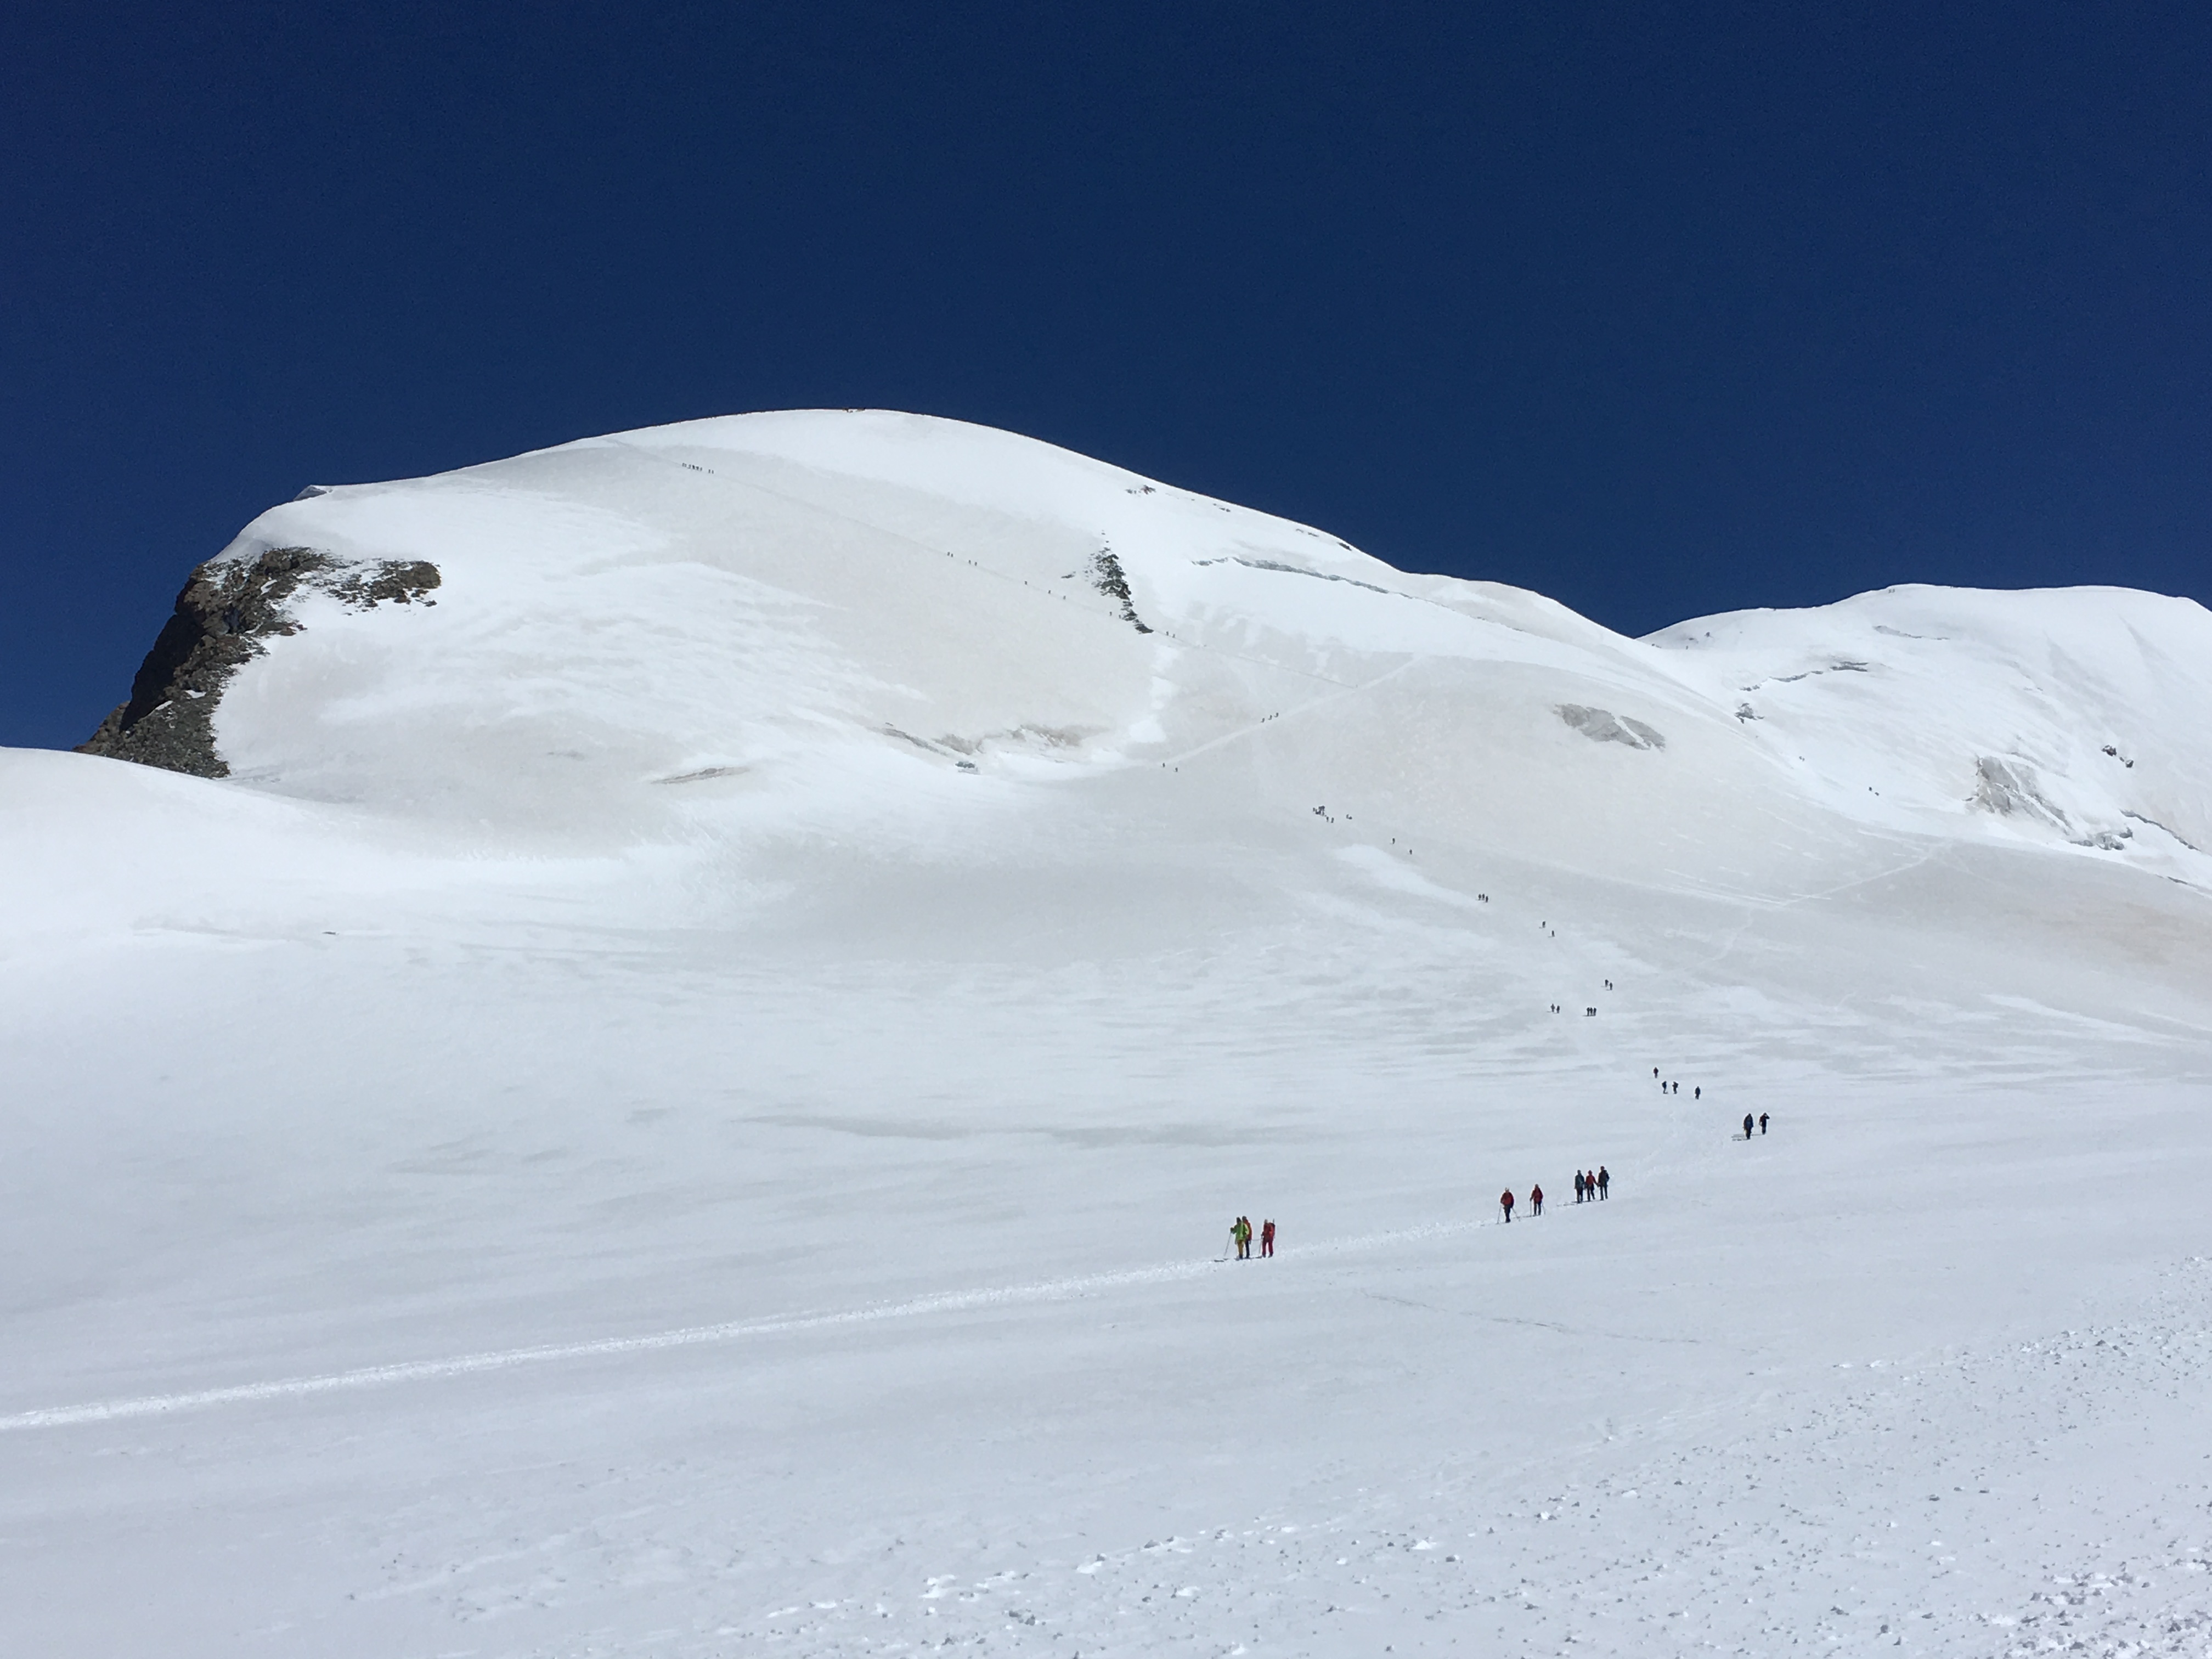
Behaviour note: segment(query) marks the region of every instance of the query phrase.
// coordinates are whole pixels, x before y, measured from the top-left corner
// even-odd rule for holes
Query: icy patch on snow
[[[1565,703],[1555,710],[1565,723],[1594,741],[1620,743],[1636,749],[1661,750],[1666,746],[1664,737],[1653,727],[1632,718],[1615,715],[1606,709]]]

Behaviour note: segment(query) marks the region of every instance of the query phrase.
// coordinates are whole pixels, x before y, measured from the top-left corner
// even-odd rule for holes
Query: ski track
[[[938,1293],[897,1303],[838,1311],[682,1328],[641,1335],[536,1346],[428,1360],[409,1361],[204,1389],[29,1410],[0,1418],[0,1433],[64,1427],[455,1377],[541,1364],[650,1352],[760,1337],[992,1307],[1051,1302],[1136,1286],[1166,1284],[1194,1278],[1230,1264],[1222,1258],[1206,1258],[1093,1275],[1068,1277],[1025,1285]],[[1277,1261],[1359,1253],[1456,1234],[1494,1223],[1465,1219],[1279,1249]]]
[[[1048,1655],[1452,1653],[1598,1654],[1894,1650],[2016,1659],[2055,1653],[2109,1659],[2199,1659],[2212,1648],[2212,1532],[2203,1480],[2178,1468],[2164,1491],[2131,1482],[2106,1492],[2094,1476],[2129,1447],[2163,1446],[2211,1353],[2202,1262],[2191,1262],[2174,1293],[2145,1318],[1981,1351],[1842,1365],[1826,1395],[1760,1393],[1607,1434],[1498,1474],[1447,1465],[1380,1490],[1363,1486],[1102,1549],[1024,1543],[1035,1517],[974,1511],[866,1532],[871,1547],[756,1559],[686,1518],[684,1503],[649,1504],[508,1553],[469,1558],[434,1535],[456,1519],[416,1511],[371,1597],[419,1597],[511,1659],[539,1650],[494,1635],[491,1622],[525,1610],[590,1605],[617,1586],[659,1588],[651,1634],[605,1633],[572,1653],[684,1659],[780,1651],[826,1659],[924,1650]],[[1976,1411],[2002,1416],[2007,1436],[1961,1439],[1953,1427]]]

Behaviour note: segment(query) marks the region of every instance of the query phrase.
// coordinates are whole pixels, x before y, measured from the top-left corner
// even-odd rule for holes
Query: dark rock
[[[212,561],[195,570],[134,678],[130,699],[112,711],[79,751],[210,778],[228,775],[229,768],[215,749],[212,714],[236,669],[264,651],[263,640],[300,631],[285,603],[302,586],[330,592],[353,608],[366,609],[383,602],[413,603],[441,585],[437,567],[422,561],[346,564],[316,549],[295,547],[270,550],[252,560]]]
[[[1133,596],[1124,572],[1115,555],[1108,548],[1094,556],[1091,561],[1092,584],[1097,591],[1119,602],[1121,619],[1132,624],[1139,634],[1150,634],[1152,629],[1142,622],[1134,608]]]

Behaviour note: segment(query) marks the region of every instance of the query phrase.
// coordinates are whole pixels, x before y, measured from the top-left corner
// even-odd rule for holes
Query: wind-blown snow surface
[[[691,422],[276,507],[235,546],[436,562],[437,605],[354,610],[313,595],[220,705],[221,784],[79,756],[0,751],[0,973],[8,1152],[0,1160],[0,1653],[325,1656],[1106,1653],[2212,1651],[2208,1020],[2212,989],[2212,617],[2146,593],[1887,591],[1813,612],[1723,616],[1630,641],[1524,592],[1401,574],[1331,538],[1002,434],[906,416],[822,412]],[[1274,1261],[1216,1263],[1237,1212],[1282,1224]],[[1497,1225],[1496,1194],[1541,1181],[1547,1213]],[[1605,1163],[1613,1196],[1577,1207],[1571,1171]]]

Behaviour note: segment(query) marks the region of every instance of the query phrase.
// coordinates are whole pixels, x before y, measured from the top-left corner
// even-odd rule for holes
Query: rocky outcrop
[[[354,609],[367,609],[381,603],[436,603],[424,596],[441,584],[439,570],[427,561],[349,563],[316,549],[293,547],[270,550],[254,558],[213,561],[195,570],[134,678],[130,699],[114,709],[78,750],[204,777],[225,777],[229,770],[215,747],[212,716],[230,679],[240,665],[264,651],[261,641],[300,631],[287,604],[302,587],[330,593]]]
[[[1091,564],[1092,584],[1095,589],[1119,604],[1121,619],[1132,624],[1139,634],[1148,634],[1154,631],[1141,620],[1133,605],[1133,599],[1124,571],[1117,557],[1109,547],[1093,556]]]

